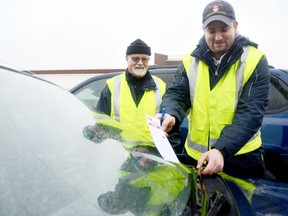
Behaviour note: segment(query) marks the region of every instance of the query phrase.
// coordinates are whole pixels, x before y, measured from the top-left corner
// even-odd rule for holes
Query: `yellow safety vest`
[[[159,112],[163,94],[164,94],[166,89],[166,85],[159,77],[152,76],[156,84],[157,90],[146,90],[138,106],[134,102],[128,83],[127,84],[125,73],[123,73],[106,81],[111,93],[111,117],[124,124],[130,133],[134,133],[136,131],[141,132],[142,138],[140,140],[153,143],[152,135],[150,134],[146,119],[146,114],[152,116]]]
[[[246,46],[240,59],[231,66],[229,70],[221,79],[214,88],[210,92],[209,73],[209,67],[203,62],[198,60],[191,56],[191,53],[184,56],[182,60],[188,76],[190,91],[191,102],[192,106],[188,117],[189,121],[189,129],[187,139],[185,145],[188,154],[196,160],[200,158],[202,154],[213,147],[220,135],[223,128],[227,125],[231,124],[234,116],[235,112],[243,87],[253,72],[264,53],[251,46]],[[260,130],[235,154],[238,155],[253,151],[261,146]]]

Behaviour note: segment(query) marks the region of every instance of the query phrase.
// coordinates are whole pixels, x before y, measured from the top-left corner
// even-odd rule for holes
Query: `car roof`
[[[92,82],[99,80],[104,80],[113,77],[122,73],[123,73],[123,71],[121,72],[114,72],[97,75],[87,79],[80,83],[70,89],[70,92],[73,93],[80,89],[84,86]],[[177,70],[177,66],[168,66],[164,67],[151,67],[149,68],[149,72],[154,75],[161,75],[161,73],[170,74],[175,74],[176,70]]]
[[[99,80],[103,80],[116,76],[123,72],[110,72],[112,73],[107,73],[93,76],[93,77],[87,79],[71,88],[69,92],[74,93],[80,89],[84,86],[92,82]],[[176,65],[173,65],[169,66],[159,66],[161,67],[153,66],[149,67],[149,72],[154,75],[159,76],[161,76],[162,73],[169,74],[175,74],[175,73],[177,70],[178,66]],[[271,75],[277,76],[281,76],[281,78],[285,80],[286,83],[288,83],[288,70],[281,69],[277,69],[272,66],[269,66],[269,70]],[[283,73],[285,74],[287,75],[283,75]]]

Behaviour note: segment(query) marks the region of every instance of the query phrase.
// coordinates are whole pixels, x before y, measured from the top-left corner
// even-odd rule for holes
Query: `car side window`
[[[175,73],[168,73],[162,72],[164,73],[159,72],[161,73],[156,73],[158,74],[154,73],[155,74],[151,73],[154,75],[158,77],[163,80],[166,84],[166,87],[167,89],[172,82],[175,75]]]
[[[276,113],[281,111],[284,110],[288,109],[288,87],[285,83],[284,81],[283,81],[279,78],[273,75],[271,75],[270,80],[270,85],[269,100],[270,98],[269,104],[267,109],[266,114]]]
[[[96,105],[97,104],[100,97],[101,92],[104,87],[105,87],[107,78],[103,79],[100,79],[90,83],[86,86],[83,88],[82,88],[75,93],[75,96],[83,102],[88,108],[92,110]]]
[[[171,84],[174,77],[174,74],[170,73],[171,74],[159,74],[155,75],[157,76],[163,80],[167,85]]]

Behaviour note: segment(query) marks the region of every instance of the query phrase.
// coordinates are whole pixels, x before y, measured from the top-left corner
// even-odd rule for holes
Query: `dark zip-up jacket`
[[[243,88],[242,93],[240,97],[232,124],[227,126],[222,130],[221,135],[213,147],[219,150],[227,157],[233,156],[259,129],[261,125],[265,111],[269,101],[269,83],[270,79],[268,62],[265,56],[263,56],[248,81]],[[204,62],[209,66],[210,80],[210,89],[211,91],[226,72],[227,72],[231,65],[235,63],[241,56],[243,52],[242,46],[252,45],[257,48],[257,44],[250,41],[246,38],[238,34],[232,46],[223,57],[220,64],[216,67],[211,53],[205,40],[204,35],[200,40],[196,48],[191,55],[196,58]],[[165,107],[167,113],[175,117],[176,119],[176,125],[174,126],[172,131],[177,130],[191,107],[189,84],[187,74],[182,62],[180,62],[172,84],[167,90],[162,100],[161,109]]]

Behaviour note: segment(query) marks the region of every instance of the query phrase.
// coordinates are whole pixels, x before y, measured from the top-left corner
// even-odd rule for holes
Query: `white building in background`
[[[37,70],[31,71],[37,76],[44,79],[56,84],[68,90],[70,89],[81,82],[93,76],[101,74],[120,71],[124,71],[126,69],[93,69],[87,70]],[[153,66],[159,67],[168,66],[173,66],[178,65],[180,61],[180,57],[178,56],[170,56],[163,54],[155,53],[154,56],[154,65],[150,65]]]

